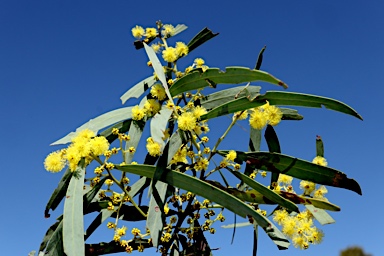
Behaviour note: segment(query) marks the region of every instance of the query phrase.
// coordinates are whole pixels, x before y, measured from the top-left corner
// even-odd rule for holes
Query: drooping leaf
[[[62,234],[63,228],[63,221],[60,221],[59,225],[57,227],[52,235],[50,240],[49,241],[45,251],[46,251],[45,256],[59,256],[64,255],[63,240],[63,232]]]
[[[45,235],[41,244],[40,243],[39,252],[44,251],[49,241],[52,237],[54,233],[58,227],[60,225],[61,221],[57,221],[51,226],[50,226]]]
[[[57,206],[58,206],[64,197],[65,195],[73,173],[71,172],[69,168],[65,171],[65,172],[60,181],[57,188],[55,189],[48,202],[46,206],[45,211],[44,213],[46,218],[50,217],[49,211],[50,209],[55,210]]]
[[[324,157],[324,147],[322,139],[318,134],[316,137],[316,155],[319,156]]]
[[[135,85],[131,87],[128,91],[123,94],[120,98],[123,105],[128,99],[133,98],[138,98],[147,90],[156,83],[156,79],[155,81],[154,76],[151,76],[141,81]]]
[[[167,164],[169,164],[175,154],[179,149],[182,144],[182,140],[180,136],[179,131],[175,131],[171,136],[170,141],[169,139],[169,144],[168,157]]]
[[[164,69],[161,63],[153,49],[153,48],[144,43],[144,47],[147,54],[152,64],[152,66],[155,72],[163,86],[167,95],[169,100],[172,100],[172,97],[169,90],[164,72]]]
[[[264,136],[266,140],[268,146],[269,152],[281,153],[280,144],[276,133],[274,129],[271,125],[268,124],[266,129],[265,132]],[[279,173],[272,172],[271,175],[271,180],[270,187],[273,189],[278,180],[279,176]]]
[[[197,47],[201,45],[207,41],[218,35],[220,33],[215,33],[215,34],[209,29],[207,28],[205,28],[199,32],[195,37],[191,39],[191,41],[187,44],[189,51],[190,52],[197,48]]]
[[[132,107],[123,107],[125,108],[116,109],[101,115],[93,119],[91,119],[86,123],[77,128],[75,132],[71,132],[64,137],[52,143],[51,145],[55,145],[64,144],[71,142],[71,139],[77,135],[77,133],[85,129],[89,129],[95,132],[96,133],[100,130],[104,128],[124,120],[130,119],[132,115]]]
[[[216,202],[231,211],[243,217],[250,216],[254,218],[261,227],[265,230],[267,234],[281,249],[285,249],[289,246],[289,242],[281,232],[268,219],[257,212],[254,209],[237,198],[218,188],[206,182],[185,174],[171,170],[168,170],[159,180],[168,184],[191,192],[204,197],[211,201]],[[116,166],[117,169],[122,171],[145,176],[149,178],[153,178],[155,166],[146,165],[125,165],[123,166]]]
[[[203,116],[201,116],[201,120],[209,119],[220,116],[256,107],[263,105],[268,101],[270,105],[287,106],[296,106],[309,107],[320,108],[324,106],[329,109],[354,116],[362,120],[362,117],[353,109],[344,103],[334,99],[313,95],[290,92],[273,91],[269,91],[264,94],[258,96],[251,102],[247,97],[243,97],[224,104],[216,107]]]
[[[280,205],[285,208],[291,210],[289,211],[299,212],[298,208],[295,204],[276,193],[272,190],[266,187],[260,183],[243,174],[239,172],[233,171],[230,172],[243,182],[261,194],[268,200]]]
[[[322,225],[330,224],[335,223],[335,220],[324,210],[316,207],[312,205],[306,205],[305,207],[309,210],[316,220]]]
[[[84,159],[79,164],[79,165],[71,179],[68,188],[64,205],[63,222],[63,241],[64,251],[67,256],[80,256],[84,255],[84,236],[83,213],[83,191],[85,170],[84,165]]]
[[[220,69],[216,68],[210,68],[203,72],[193,72],[181,78],[174,83],[170,89],[170,94],[174,96],[184,92],[202,88],[216,84],[236,84],[254,81],[262,81],[277,85],[282,85],[285,89],[287,86],[283,82],[277,79],[271,75],[263,71],[256,70],[252,70],[248,68],[242,67],[227,67],[225,71],[221,71]]]
[[[272,172],[281,173],[286,174],[299,179],[311,181],[315,183],[320,184],[343,188],[353,191],[361,195],[362,193],[359,184],[353,179],[348,178],[347,175],[337,170],[331,168],[318,165],[305,160],[300,159],[286,155],[277,153],[261,152],[243,152],[237,151],[237,159],[234,160],[241,162],[246,161],[251,164],[256,168]],[[217,151],[221,155],[226,155],[228,151]]]

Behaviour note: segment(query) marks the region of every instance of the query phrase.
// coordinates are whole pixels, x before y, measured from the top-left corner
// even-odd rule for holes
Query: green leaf
[[[63,239],[64,251],[67,256],[79,256],[84,255],[84,236],[83,213],[83,191],[85,170],[84,165],[84,160],[82,160],[71,179],[70,183],[68,187],[67,193],[64,205],[63,222]]]
[[[170,141],[169,139],[169,144],[168,157],[167,164],[169,164],[175,154],[179,149],[182,144],[182,140],[180,136],[179,131],[175,131],[171,136]]]
[[[322,225],[335,223],[335,221],[325,210],[317,208],[312,205],[306,205],[305,207],[309,210],[316,220]]]
[[[93,119],[91,119],[86,123],[77,128],[75,132],[72,132],[68,134],[62,138],[52,143],[51,145],[55,145],[64,144],[71,142],[71,139],[77,135],[77,133],[85,129],[89,129],[95,132],[96,133],[100,130],[104,128],[124,120],[129,119],[131,118],[132,114],[132,107],[126,107],[118,109],[103,114]]]
[[[123,105],[128,99],[133,98],[138,98],[147,90],[156,83],[156,79],[155,81],[154,76],[149,76],[151,77],[146,78],[130,88],[127,92],[123,94],[120,98]]]
[[[205,28],[199,32],[195,37],[191,39],[191,41],[187,44],[189,51],[190,52],[197,48],[197,47],[201,45],[207,41],[218,35],[219,33],[214,34],[210,29],[206,28]]]
[[[169,100],[172,100],[172,98],[169,90],[164,72],[164,69],[160,61],[157,56],[152,47],[150,47],[145,43],[144,42],[144,47],[150,61],[151,61],[153,69],[158,77],[164,88]]]
[[[231,171],[232,174],[252,188],[263,195],[266,199],[270,200],[275,203],[280,205],[281,206],[290,210],[290,211],[299,212],[298,208],[295,204],[276,193],[272,190],[266,187],[260,183],[243,174],[239,172],[233,171]]]
[[[264,46],[259,53],[257,61],[255,67],[256,70],[259,70],[261,66],[263,58],[263,54],[266,48],[266,46]]]
[[[151,120],[150,124],[150,128],[151,136],[155,142],[158,142],[162,147],[163,149],[164,145],[164,141],[163,139],[165,135],[165,131],[166,131],[169,119],[173,112],[173,110],[165,107],[163,107],[160,111],[160,112],[155,115]]]
[[[254,218],[257,222],[266,232],[280,248],[286,248],[290,245],[288,241],[284,236],[268,219],[257,212],[254,209],[237,198],[222,190],[206,182],[182,173],[170,170],[167,171],[159,180],[170,185],[183,189],[204,197],[211,201],[216,202],[231,211],[243,217],[250,216]],[[155,167],[150,165],[125,165],[123,166],[116,166],[117,169],[122,171],[153,178]]]
[[[362,120],[361,116],[353,109],[344,103],[336,100],[319,96],[313,95],[289,92],[269,91],[263,95],[259,95],[251,102],[247,97],[243,97],[224,104],[216,107],[201,117],[201,120],[209,119],[247,109],[258,107],[265,104],[268,101],[271,105],[286,106],[292,106],[313,107],[320,108],[324,106],[328,109],[334,110],[340,112],[354,116]]]
[[[63,233],[62,235],[63,227],[63,220],[62,222],[61,220],[56,229],[52,235],[51,238],[48,243],[46,250],[46,254],[43,255],[47,256],[61,256],[66,254],[64,254],[63,241]]]
[[[323,142],[320,136],[318,134],[316,137],[316,156],[319,156],[324,157],[324,147]]]
[[[280,109],[282,112],[283,113],[282,120],[302,120],[303,118],[303,116],[299,114],[298,115],[298,111],[294,109],[292,109],[280,107]]]
[[[132,162],[135,152],[131,153],[129,153],[129,148],[131,147],[135,147],[133,148],[137,149],[139,143],[142,136],[142,135],[146,122],[140,121],[132,121],[130,128],[128,133],[130,137],[130,140],[126,142],[125,146],[125,150],[128,151],[125,155],[125,160],[124,158],[125,163],[129,164]]]
[[[281,153],[281,151],[279,141],[276,133],[274,129],[271,125],[267,125],[264,136],[266,140],[268,146],[269,152]],[[271,181],[270,186],[273,190],[275,187],[279,177],[279,173],[272,173],[271,176]]]
[[[182,24],[179,24],[175,27],[174,32],[172,36],[174,36],[182,32],[188,28],[186,25]]]
[[[272,91],[268,91],[266,94],[258,96],[257,100],[261,101],[264,100],[268,100],[271,105],[290,106],[298,106],[320,108],[323,106],[328,109],[351,115],[357,118],[362,120],[362,117],[352,108],[346,104],[340,101],[334,99],[313,95],[300,93],[290,92]]]
[[[50,217],[49,211],[50,209],[55,210],[56,208],[60,203],[64,197],[66,193],[69,184],[73,173],[68,168],[65,172],[60,181],[57,188],[55,189],[48,202],[46,206],[45,211],[44,213],[46,218]]]
[[[257,95],[260,91],[261,87],[259,86],[238,86],[232,88],[221,90],[211,94],[204,96],[201,100],[201,105],[209,111],[217,106],[221,105],[228,102],[240,97],[245,97],[249,95],[249,94],[253,95]]]
[[[243,152],[237,151],[237,159],[234,160],[241,162],[246,161],[254,166],[255,168],[273,172],[286,174],[299,179],[311,181],[315,183],[348,189],[361,195],[362,194],[360,186],[354,179],[350,179],[343,173],[337,170],[311,163],[311,162],[286,155],[277,153],[261,152]],[[221,155],[226,155],[228,151],[217,151]]]
[[[174,83],[170,89],[170,95],[175,96],[184,92],[202,88],[209,86],[213,84],[237,84],[246,82],[257,81],[262,81],[277,85],[282,85],[285,89],[287,86],[283,82],[277,79],[271,75],[263,71],[256,70],[252,70],[248,68],[244,67],[227,67],[225,71],[222,71],[218,68],[210,68],[203,72],[193,72],[181,78]]]
[[[100,131],[100,136],[105,136],[109,143],[111,143],[117,139],[118,137],[118,135],[114,135],[112,132],[113,128],[115,128],[119,130],[119,133],[125,133],[129,130],[132,120],[130,119],[118,123],[101,132]]]
[[[54,233],[58,227],[61,222],[62,221],[57,221],[51,226],[50,226],[45,235],[41,244],[40,243],[39,252],[43,251],[46,247],[49,241],[52,237]]]
[[[96,185],[92,187],[92,189],[85,194],[84,193],[83,200],[83,209],[86,209],[89,205],[94,199],[95,197],[98,193],[105,181],[108,177],[104,177],[104,178],[100,180],[100,182],[96,184]]]

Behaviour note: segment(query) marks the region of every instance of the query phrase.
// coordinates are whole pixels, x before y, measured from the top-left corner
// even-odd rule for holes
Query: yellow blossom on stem
[[[259,109],[256,108],[251,114],[249,120],[249,122],[252,128],[260,130],[264,128],[267,124],[268,120],[264,112]]]
[[[157,32],[156,28],[146,28],[145,31],[145,36],[148,38],[152,38],[157,36]]]
[[[237,120],[243,120],[247,118],[248,116],[248,112],[246,111],[238,111],[240,112],[236,112],[234,115],[234,118],[237,118]]]
[[[150,93],[151,93],[153,97],[158,98],[158,100],[161,100],[159,101],[166,99],[167,96],[164,88],[161,84],[155,84],[155,85],[151,87]]]
[[[315,191],[313,196],[314,198],[325,199],[324,195],[327,193],[328,193],[328,191],[326,187],[322,185],[321,187],[316,190]]]
[[[114,223],[110,222],[108,222],[107,225],[108,228],[111,229],[115,228],[116,225]]]
[[[194,166],[194,168],[196,171],[200,171],[205,170],[208,168],[209,162],[207,158],[201,158],[197,160]]]
[[[293,177],[288,175],[282,174],[280,174],[278,180],[279,183],[284,183],[282,184],[290,185],[292,183]]]
[[[196,117],[190,112],[185,112],[180,115],[177,120],[178,124],[178,126],[181,130],[188,131],[189,131],[193,130],[196,126]]]
[[[148,99],[144,104],[144,108],[147,114],[151,115],[149,116],[154,116],[156,113],[160,111],[161,107],[160,103],[156,100],[154,99]]]
[[[115,232],[116,235],[123,236],[126,234],[127,227],[123,226],[122,228],[117,228]]]
[[[56,151],[51,153],[46,157],[46,158],[44,162],[44,166],[47,171],[52,172],[54,173],[59,172],[65,167],[65,160],[62,155],[60,151]]]
[[[226,158],[226,160],[230,161],[234,161],[235,160],[237,156],[236,151],[232,150],[231,150],[227,153]]]
[[[131,233],[135,236],[141,235],[139,234],[141,233],[140,229],[136,228],[133,228],[131,231]]]
[[[145,31],[141,26],[136,25],[131,31],[133,36],[138,39],[140,39],[143,35],[144,37]]]
[[[178,56],[179,57],[187,55],[189,50],[187,45],[185,43],[181,42],[177,42],[176,45],[176,52]]]
[[[161,47],[159,44],[152,44],[151,46],[155,53],[158,53]]]
[[[198,106],[196,106],[193,110],[192,112],[193,114],[196,118],[196,119],[200,119],[201,116],[207,113],[207,111],[204,107]]]
[[[282,111],[277,107],[272,105],[269,105],[268,101],[263,107],[265,114],[269,124],[273,126],[275,126],[280,122],[283,115]]]
[[[197,58],[194,60],[194,64],[198,67],[202,67],[205,63],[205,61],[201,58]]]
[[[321,156],[316,156],[312,161],[312,163],[323,166],[327,166],[328,164],[325,158]]]
[[[163,59],[167,62],[172,62],[176,61],[178,56],[177,53],[176,49],[172,47],[168,47],[168,48],[162,51],[162,55]]]
[[[147,138],[147,142],[146,146],[148,153],[152,156],[159,156],[161,153],[161,145],[159,143],[155,142],[152,138],[149,138],[153,140],[151,140],[148,140]]]
[[[137,105],[132,108],[132,119],[138,121],[138,120],[142,120],[145,116],[146,112],[144,109],[142,109]]]
[[[174,35],[175,31],[175,29],[173,25],[169,24],[165,24],[164,26],[163,24],[162,30],[161,32],[164,37],[167,38]]]
[[[315,183],[314,183],[310,181],[308,181],[302,180],[300,183],[300,189],[304,190],[304,194],[306,195],[310,195],[315,189]]]
[[[89,141],[89,145],[92,153],[97,156],[103,155],[109,148],[110,145],[108,141],[105,137],[101,136],[97,137],[96,137]]]

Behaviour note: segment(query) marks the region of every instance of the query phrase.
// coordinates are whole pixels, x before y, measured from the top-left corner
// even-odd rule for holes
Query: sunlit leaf
[[[207,28],[205,28],[202,30],[193,38],[191,40],[188,44],[189,52],[193,51],[195,49],[207,41],[218,35],[220,33],[215,33],[215,34],[209,29]]]
[[[355,192],[361,195],[362,193],[359,184],[353,179],[348,178],[344,173],[329,167],[321,166],[308,161],[282,154],[265,152],[243,152],[237,151],[237,157],[236,161],[243,162],[241,161],[246,161],[254,166],[255,168],[278,173],[282,173],[299,179],[311,181],[318,184],[328,185],[347,189]],[[218,153],[222,155],[226,155],[228,151],[219,151]]]
[[[64,251],[67,256],[79,256],[84,255],[84,236],[83,213],[83,192],[85,169],[83,166],[84,164],[80,162],[79,166],[72,177],[70,182],[68,188],[64,205],[63,222],[63,239]]]
[[[138,98],[148,89],[156,83],[156,81],[154,78],[154,76],[149,76],[151,77],[146,78],[130,88],[127,92],[123,94],[120,98],[123,105],[128,99],[133,98]]]
[[[288,87],[282,82],[271,75],[263,71],[256,70],[252,70],[248,68],[242,67],[227,67],[225,71],[221,71],[220,69],[216,68],[210,68],[203,72],[193,72],[181,78],[174,83],[170,89],[171,96],[174,96],[184,92],[202,88],[209,86],[213,86],[216,84],[236,84],[254,81],[262,81],[277,85],[280,85],[284,87]]]
[[[85,129],[89,129],[95,132],[96,133],[100,130],[121,121],[128,119],[130,119],[132,115],[132,107],[126,107],[118,109],[106,113],[99,116],[93,119],[91,119],[86,123],[77,128],[75,132],[72,132],[68,134],[64,137],[52,143],[51,145],[55,145],[64,144],[71,142],[71,139],[77,135],[77,133]]]
[[[306,205],[305,207],[309,210],[316,220],[322,225],[335,223],[335,220],[324,210],[316,207],[312,205]]]

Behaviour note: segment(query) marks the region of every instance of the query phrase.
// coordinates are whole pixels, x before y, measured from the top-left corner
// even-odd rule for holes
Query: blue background
[[[360,183],[364,196],[345,190],[331,188],[328,198],[343,209],[340,213],[331,213],[337,224],[324,226],[325,237],[323,243],[303,251],[293,248],[279,252],[271,241],[260,231],[259,255],[336,255],[347,246],[358,245],[374,255],[384,255],[383,238],[381,183],[384,177],[382,167],[382,107],[384,50],[383,15],[384,5],[382,1],[298,1],[212,1],[198,2],[164,1],[45,1],[1,1],[0,3],[0,115],[2,198],[0,217],[0,235],[1,255],[26,255],[33,250],[37,250],[46,230],[60,213],[61,208],[49,219],[44,219],[45,204],[62,175],[45,172],[42,162],[48,153],[59,148],[48,145],[92,118],[122,106],[119,98],[128,88],[153,73],[146,65],[147,59],[145,51],[135,51],[130,30],[134,26],[152,27],[157,20],[174,24],[185,24],[190,28],[175,39],[187,42],[205,26],[221,34],[183,59],[184,66],[191,64],[195,57],[204,57],[209,67],[243,66],[254,67],[259,50],[267,44],[262,69],[281,79],[291,87],[287,90],[321,95],[343,101],[356,109],[363,116],[364,121],[339,113],[322,109],[298,109],[305,118],[299,122],[283,122],[277,128],[283,153],[310,160],[315,156],[315,135],[322,135],[325,145],[325,154],[330,166],[345,172]],[[230,245],[232,230],[219,230],[211,239],[211,247],[220,248],[214,255],[252,254],[252,228],[237,229],[234,245]],[[235,144],[245,151],[248,133],[238,127],[229,135],[233,137],[223,145],[223,149]],[[92,241],[109,241],[113,234],[96,234]],[[221,134],[222,129],[211,124],[211,137]],[[272,85],[265,85],[262,90],[282,90]],[[231,223],[233,216],[227,212],[227,218]],[[239,145],[239,139],[244,137],[244,145]],[[230,119],[221,118],[223,123]]]

